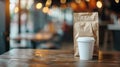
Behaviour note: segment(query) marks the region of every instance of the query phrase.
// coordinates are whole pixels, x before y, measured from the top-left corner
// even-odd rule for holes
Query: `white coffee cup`
[[[78,37],[77,41],[78,43],[78,48],[79,52],[80,60],[91,60],[93,57],[94,44],[95,40],[93,37]]]

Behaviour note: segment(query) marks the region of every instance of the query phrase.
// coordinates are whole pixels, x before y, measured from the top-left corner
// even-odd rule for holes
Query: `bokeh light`
[[[47,0],[46,2],[46,6],[50,6],[52,4],[52,0]]]
[[[43,10],[44,13],[48,13],[49,12],[49,8],[48,7],[44,7]]]
[[[60,3],[65,4],[66,2],[66,0],[60,0]]]
[[[97,1],[96,5],[97,5],[98,8],[102,8],[102,2],[101,1]]]
[[[116,3],[119,3],[119,0],[115,0]]]
[[[36,9],[41,9],[42,7],[42,3],[37,3],[36,5]]]
[[[17,13],[19,12],[19,8],[17,7],[16,6],[14,12]]]

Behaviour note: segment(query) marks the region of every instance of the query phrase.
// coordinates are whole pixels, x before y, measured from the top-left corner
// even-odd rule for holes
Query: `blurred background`
[[[100,49],[107,50],[115,50],[119,51],[120,49],[120,4],[120,0],[0,0],[0,45],[0,52],[1,54],[11,49],[16,48],[24,48],[43,49],[68,49],[73,50],[74,46],[73,41],[73,13],[78,12],[98,12],[99,16],[99,43]]]

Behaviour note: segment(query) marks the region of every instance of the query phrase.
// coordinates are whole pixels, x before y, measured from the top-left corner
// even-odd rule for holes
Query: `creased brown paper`
[[[95,39],[94,54],[94,55],[98,55],[99,40],[99,34],[98,36],[99,30],[98,17],[98,13],[96,12],[89,12],[91,13],[87,12],[82,12],[84,13],[74,13],[74,56],[78,57],[79,56],[78,47],[77,41],[76,41],[78,37],[94,37]]]

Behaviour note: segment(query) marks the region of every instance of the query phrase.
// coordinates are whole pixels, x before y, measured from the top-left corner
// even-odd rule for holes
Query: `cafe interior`
[[[115,67],[119,67],[120,60],[119,56],[120,56],[120,26],[120,0],[0,0],[0,52],[0,67],[58,67],[56,66],[65,67],[110,67],[114,66]],[[90,13],[95,12],[99,13],[98,14],[99,33],[99,43],[98,48],[95,49],[98,50],[97,60],[95,56],[94,60],[85,61],[81,61],[80,62],[79,57],[74,57],[74,13],[86,13],[86,12]]]

